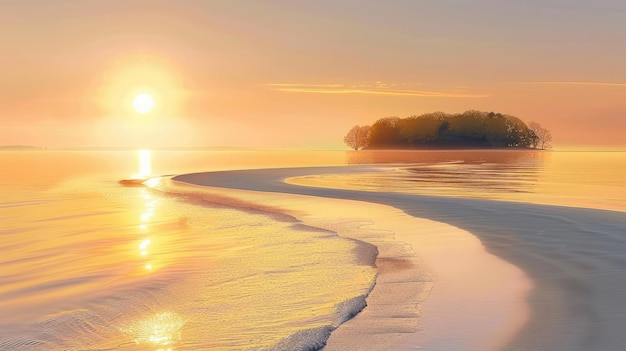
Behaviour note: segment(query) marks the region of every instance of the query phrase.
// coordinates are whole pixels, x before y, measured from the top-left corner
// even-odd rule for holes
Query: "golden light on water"
[[[143,150],[139,150],[137,151],[139,163],[139,172],[134,175],[133,174],[133,178],[138,179],[144,179],[150,176],[152,172],[151,165],[151,150]]]
[[[141,195],[145,204],[146,208],[139,218],[141,223],[139,226],[141,232],[148,232],[148,225],[149,221],[154,215],[157,203],[152,197],[146,189],[141,189]],[[149,257],[150,253],[150,248],[153,243],[150,238],[145,238],[139,242],[138,247],[140,256],[142,257],[143,265],[146,271],[152,271],[154,268],[152,261],[153,260]]]
[[[138,150],[139,161],[140,169],[139,174],[145,177],[149,176],[151,173],[151,151],[149,150]]]
[[[147,222],[153,215],[153,213],[149,211],[146,211],[141,215],[140,220],[143,222]]]
[[[186,324],[181,316],[173,312],[163,312],[139,321],[124,329],[123,331],[131,336],[137,344],[150,344],[156,346],[169,346],[181,340],[181,328]]]
[[[145,257],[148,253],[148,247],[150,246],[151,242],[151,240],[150,239],[146,239],[142,241],[139,246],[140,250],[140,254]]]
[[[155,178],[151,178],[145,181],[143,184],[151,188],[158,188],[161,182],[161,178],[157,178],[159,177]]]

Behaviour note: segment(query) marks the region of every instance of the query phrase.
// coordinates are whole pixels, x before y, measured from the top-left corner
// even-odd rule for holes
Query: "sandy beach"
[[[367,299],[368,306],[357,316],[332,332],[326,350],[342,350],[349,344],[358,349],[397,350],[616,350],[626,341],[622,328],[626,321],[626,305],[621,303],[622,293],[626,288],[626,261],[621,257],[626,248],[626,220],[621,212],[495,201],[305,187],[286,184],[284,180],[290,177],[328,173],[365,172],[369,167],[321,167],[217,172],[180,175],[172,179],[177,182],[200,185],[220,196],[225,201],[245,199],[245,206],[269,206],[275,211],[285,211],[307,224],[332,230],[358,240],[378,242],[379,255],[376,264],[379,270],[376,285]],[[380,234],[367,238],[369,229],[391,235],[393,240]],[[403,245],[409,246],[405,251],[397,249]]]

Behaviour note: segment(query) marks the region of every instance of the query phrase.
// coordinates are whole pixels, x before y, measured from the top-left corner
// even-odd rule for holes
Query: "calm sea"
[[[355,175],[329,175],[298,180],[323,186],[548,203],[626,211],[626,153],[614,152],[431,151],[427,152],[261,151],[133,152],[38,152],[0,152],[0,350],[238,350],[279,349],[323,331],[342,317],[342,305],[370,290],[376,271],[357,256],[359,242],[347,240],[326,231],[300,226],[290,218],[260,211],[245,211],[144,188],[119,186],[118,181],[136,175],[162,175],[213,170],[357,164],[381,164],[380,172]]]
[[[443,196],[477,198],[613,210],[626,212],[626,151],[593,151],[493,151],[394,151],[356,152],[349,154],[347,163],[369,163],[382,165],[379,172],[351,174],[325,175],[289,179],[290,183],[336,188]]]

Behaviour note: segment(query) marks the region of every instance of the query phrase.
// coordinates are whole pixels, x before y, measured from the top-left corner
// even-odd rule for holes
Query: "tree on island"
[[[365,147],[373,149],[388,148],[449,148],[460,147],[483,148],[546,148],[551,140],[550,132],[536,123],[530,127],[517,117],[499,113],[470,110],[459,114],[449,114],[441,112],[429,113],[405,118],[393,117],[381,118],[369,127],[369,133],[360,133],[360,126],[355,126],[349,131],[344,140],[350,147],[356,150]],[[367,135],[366,141],[362,143],[357,141],[358,135]]]
[[[373,124],[370,129],[370,137],[369,146],[377,145],[375,147],[393,147],[396,143],[399,138],[399,127],[398,123],[400,119],[399,117],[386,117],[381,119],[380,119]]]
[[[355,150],[359,150],[360,149],[368,146],[370,142],[370,126],[363,126],[355,125],[346,135],[344,138],[344,142],[350,147]]]
[[[538,148],[545,149],[551,147],[550,143],[552,140],[552,136],[550,131],[542,127],[539,123],[535,122],[529,122],[529,128],[531,132],[532,144],[533,148]]]

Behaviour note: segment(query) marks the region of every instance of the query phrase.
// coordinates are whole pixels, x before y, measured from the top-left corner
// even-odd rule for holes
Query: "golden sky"
[[[503,0],[399,0],[377,1],[362,0],[186,1],[55,1],[7,0],[0,2],[0,145],[17,144],[50,147],[83,146],[229,146],[299,148],[343,148],[342,137],[354,124],[370,124],[384,116],[406,116],[436,111],[461,112],[470,109],[501,112],[540,123],[552,131],[555,146],[626,147],[626,1],[538,0],[521,1]],[[132,97],[143,92],[153,96],[156,108],[145,116],[132,110]]]

